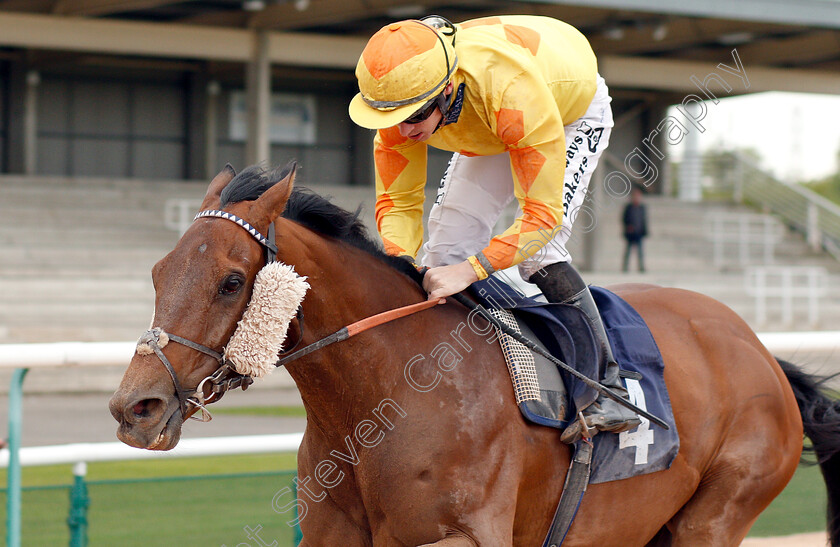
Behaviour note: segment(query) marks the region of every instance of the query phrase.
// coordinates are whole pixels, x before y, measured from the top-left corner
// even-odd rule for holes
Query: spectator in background
[[[642,239],[647,236],[647,214],[645,204],[642,203],[642,191],[639,187],[634,187],[631,192],[631,200],[624,208],[622,217],[623,221],[623,234],[626,241],[626,247],[623,262],[623,271],[628,272],[630,256],[632,248],[635,247],[637,251],[638,265],[639,272],[645,272]]]

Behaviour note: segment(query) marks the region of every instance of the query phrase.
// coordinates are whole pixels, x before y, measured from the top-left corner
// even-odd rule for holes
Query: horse
[[[469,310],[449,299],[445,303],[373,328],[285,364],[301,395],[308,421],[298,455],[298,484],[302,545],[481,547],[542,545],[558,503],[573,451],[559,440],[557,430],[525,422],[517,407],[502,352],[481,329],[465,328]],[[820,389],[819,379],[773,357],[743,320],[724,304],[695,292],[644,284],[625,284],[609,287],[637,310],[651,330],[666,365],[664,374],[681,440],[679,452],[668,469],[623,480],[589,485],[565,541],[565,545],[739,545],[760,513],[786,487],[803,454],[803,429],[812,441],[827,484],[829,534],[833,544],[840,542],[838,453],[840,438],[837,403]],[[152,271],[156,296],[153,326],[194,344],[169,343],[159,354],[136,352],[109,404],[121,441],[135,447],[167,451],[178,443],[182,423],[194,410],[183,399],[221,366],[219,356],[246,310],[258,272],[266,264],[265,247],[235,223],[208,216],[198,218]],[[311,191],[294,188],[294,165],[281,172],[254,165],[237,175],[229,165],[211,181],[200,210],[225,210],[261,235],[273,230],[278,259],[306,278],[310,288],[300,306],[303,314],[290,321],[288,343],[311,344],[361,319],[426,300],[416,268],[403,258],[385,256],[358,218]]]

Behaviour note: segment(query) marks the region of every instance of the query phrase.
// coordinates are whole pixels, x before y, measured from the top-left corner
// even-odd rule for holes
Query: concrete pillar
[[[31,175],[38,173],[38,96],[41,79],[38,71],[30,69],[25,62],[14,62],[10,68],[9,75],[8,96],[7,100],[9,105],[7,129],[7,160],[8,172]]]
[[[643,133],[641,137],[642,146],[639,146],[654,165],[658,173],[657,180],[646,188],[647,194],[670,195],[672,182],[668,160],[668,153],[669,146],[666,139],[657,127],[668,116],[669,102],[660,100],[651,103],[645,112],[643,117],[644,123]]]
[[[223,166],[218,164],[218,105],[221,88],[219,82],[213,79],[205,72],[191,74],[188,81],[187,102],[187,152],[186,166],[188,179],[203,180],[211,180]]]
[[[185,151],[184,166],[185,172],[184,177],[188,179],[201,180],[206,179],[205,166],[205,155],[206,155],[204,134],[205,130],[205,119],[204,119],[207,78],[206,74],[201,72],[187,74],[185,85],[184,97],[186,117]]]
[[[9,64],[6,102],[8,106],[6,125],[6,166],[9,173],[22,174],[26,172],[25,146],[26,120],[26,102],[27,90],[26,77],[28,68],[25,62],[15,61]]]
[[[680,168],[680,172],[679,191],[678,195],[680,200],[690,202],[698,202],[702,200],[702,189],[701,185],[702,173],[702,161],[697,134],[694,130],[685,135],[685,146],[683,158]]]
[[[254,33],[252,58],[247,67],[246,89],[248,120],[248,134],[246,146],[246,161],[248,165],[264,161],[270,162],[269,122],[270,118],[271,80],[270,64],[268,52],[269,38],[268,31],[259,30]]]
[[[24,164],[24,173],[28,175],[33,175],[37,173],[38,136],[38,93],[41,80],[39,72],[30,69],[26,74],[25,103],[23,117],[23,126],[24,130],[23,135],[24,148],[23,152]]]
[[[587,272],[597,271],[600,265],[598,260],[599,242],[601,236],[600,231],[597,227],[599,215],[605,214],[606,209],[601,205],[604,198],[603,186],[606,166],[605,162],[601,161],[591,177],[588,189],[589,195],[575,221],[573,231],[583,231],[583,239],[582,252],[579,258],[575,258],[574,263],[579,270]]]
[[[205,176],[208,180],[212,179],[221,168],[218,164],[218,105],[221,88],[219,82],[215,80],[211,80],[206,87],[206,97],[204,117],[204,136],[205,164],[204,168]]]

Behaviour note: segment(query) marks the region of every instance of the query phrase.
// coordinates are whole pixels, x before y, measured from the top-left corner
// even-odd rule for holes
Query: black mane
[[[406,260],[388,255],[383,250],[380,244],[371,238],[366,227],[360,218],[361,206],[354,212],[350,212],[330,202],[328,197],[324,197],[305,187],[295,187],[288,201],[282,216],[325,236],[337,239],[362,250],[377,258],[410,277],[418,283],[422,283],[422,275]],[[220,208],[224,208],[228,204],[255,200],[276,183],[286,177],[295,166],[293,161],[282,168],[268,169],[261,165],[255,165],[247,168],[233,178],[229,184],[222,190],[220,197]]]
[[[406,260],[386,254],[379,243],[371,238],[366,227],[360,218],[361,206],[354,212],[348,211],[329,201],[329,198],[320,195],[306,187],[295,187],[288,201],[282,216],[297,222],[318,233],[347,243],[372,255],[415,280],[418,284],[422,284],[422,275]]]

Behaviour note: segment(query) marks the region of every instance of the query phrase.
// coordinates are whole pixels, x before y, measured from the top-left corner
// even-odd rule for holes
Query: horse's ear
[[[235,169],[228,162],[223,169],[214,177],[209,186],[206,194],[200,207],[201,211],[213,208],[218,208],[220,203],[220,195],[222,191],[231,181],[235,177],[236,173]]]
[[[291,194],[293,189],[297,166],[297,162],[290,162],[285,169],[288,169],[288,173],[284,178],[273,185],[260,196],[256,203],[257,211],[261,221],[266,224],[272,222],[281,215]]]

